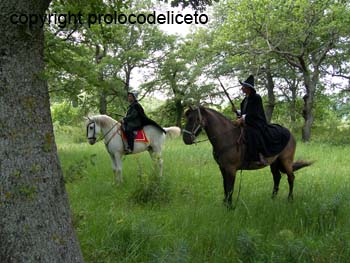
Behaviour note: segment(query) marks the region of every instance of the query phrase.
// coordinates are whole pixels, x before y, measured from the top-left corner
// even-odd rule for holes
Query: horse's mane
[[[221,119],[222,119],[227,122],[228,122],[232,125],[236,126],[231,119],[230,119],[221,113],[213,109],[202,107],[201,108],[203,109],[209,112],[210,112],[215,115]]]
[[[94,121],[102,128],[110,127],[116,123],[119,123],[108,115],[96,115],[89,118],[92,119]]]

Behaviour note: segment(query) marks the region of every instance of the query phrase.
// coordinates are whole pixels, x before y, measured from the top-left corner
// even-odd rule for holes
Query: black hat
[[[129,94],[133,95],[134,99],[137,100],[138,94],[138,92],[133,90],[129,91],[128,90],[128,94]]]
[[[254,86],[254,77],[255,76],[251,75],[243,82],[239,81],[242,86],[251,88],[252,89],[255,91]]]

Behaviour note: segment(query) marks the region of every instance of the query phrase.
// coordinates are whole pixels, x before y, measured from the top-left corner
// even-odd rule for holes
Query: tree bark
[[[83,262],[82,256],[72,223],[69,205],[55,142],[50,111],[49,97],[47,84],[41,76],[44,69],[43,56],[44,41],[43,30],[38,26],[15,25],[10,22],[9,17],[12,13],[22,14],[44,14],[51,0],[38,0],[16,1],[0,1],[0,152],[0,262]]]
[[[104,80],[104,74],[103,69],[99,69],[99,72],[98,79],[101,86],[100,85],[99,98],[99,113],[102,114],[107,114],[107,93],[103,84]],[[106,55],[107,53],[107,49],[104,45],[103,48],[102,52],[99,44],[96,44],[95,49],[96,47],[95,54],[95,61],[98,66],[102,61],[102,60]]]
[[[267,63],[266,68],[266,85],[268,93],[268,100],[265,112],[266,118],[269,123],[271,122],[272,117],[275,105],[274,85],[274,83],[270,68],[270,67]]]
[[[184,108],[182,103],[180,99],[176,99],[175,101],[176,113],[176,126],[180,127],[181,129],[182,127],[182,118],[183,110]]]
[[[314,118],[313,115],[312,111],[314,106],[314,98],[316,90],[316,86],[318,82],[318,71],[314,70],[312,78],[310,75],[308,71],[304,71],[303,74],[306,93],[303,98],[304,102],[303,111],[302,110],[302,115],[304,119],[304,124],[302,130],[302,140],[305,142],[310,141],[311,135],[311,130]]]
[[[295,86],[291,87],[290,88],[292,95],[290,103],[290,118],[293,129],[295,127],[296,119],[296,112],[297,108],[296,104],[297,96],[297,87]]]

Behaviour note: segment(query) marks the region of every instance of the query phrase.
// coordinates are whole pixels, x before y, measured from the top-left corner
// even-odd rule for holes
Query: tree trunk
[[[125,78],[125,83],[124,88],[125,92],[129,92],[130,91],[130,87],[131,73],[133,68],[129,63],[128,61],[127,65],[124,66]]]
[[[44,14],[51,0],[38,0],[16,1],[0,1],[0,133],[0,262],[83,262],[81,251],[72,226],[71,215],[67,196],[54,138],[51,118],[47,83],[40,77],[44,69],[43,56],[43,30],[37,26],[22,26],[12,24],[9,19],[10,14]]]
[[[184,108],[181,102],[182,101],[177,99],[175,102],[176,112],[176,126],[177,126],[181,128],[182,126],[182,121],[181,123],[182,119],[183,109]]]
[[[316,90],[316,86],[318,81],[318,75],[316,69],[313,74],[313,75],[312,79],[308,73],[309,72],[303,72],[306,93],[303,98],[304,102],[303,111],[302,110],[302,115],[304,119],[304,124],[302,130],[302,140],[305,142],[310,141],[311,137],[311,129],[313,122],[313,115],[312,111],[314,102],[314,98]]]
[[[304,124],[302,130],[302,140],[305,142],[309,141],[311,137],[311,129],[313,121],[312,108],[313,108],[312,105],[313,105],[312,101],[308,95],[303,96],[304,104],[302,115],[304,119]]]
[[[294,82],[292,87],[290,87],[290,89],[292,94],[289,106],[290,110],[290,119],[291,123],[292,131],[295,132],[297,131],[296,126],[297,114],[296,116],[297,108],[297,84],[296,86]]]
[[[104,80],[104,74],[103,69],[99,69],[99,73],[98,78],[100,86],[99,95],[99,113],[102,114],[107,114],[107,93],[103,84]],[[97,43],[95,46],[96,50],[95,51],[95,61],[98,66],[106,55],[107,53],[107,48],[104,46],[102,51],[101,52],[101,48]]]
[[[102,114],[107,114],[107,96],[105,91],[103,89],[101,92],[100,90],[99,105],[99,113]]]
[[[270,123],[272,118],[273,112],[275,105],[274,85],[273,78],[270,69],[269,65],[267,65],[266,68],[266,85],[268,93],[268,101],[265,112],[266,117],[267,121],[268,122]]]

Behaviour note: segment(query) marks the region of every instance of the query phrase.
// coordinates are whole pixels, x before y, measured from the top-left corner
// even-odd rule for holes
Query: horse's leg
[[[291,135],[289,142],[286,147],[283,151],[280,156],[280,163],[283,167],[285,171],[284,171],[287,175],[288,176],[289,190],[288,198],[289,200],[293,200],[293,190],[295,175],[294,177],[293,164],[294,156],[296,147],[296,143],[294,137]]]
[[[293,166],[293,160],[289,159],[286,159],[281,161],[284,168],[288,177],[289,189],[289,193],[288,198],[289,200],[293,200],[293,190],[295,175],[294,177]]]
[[[114,161],[114,169],[115,179],[117,184],[121,184],[123,181],[122,170],[122,166],[121,155],[119,153],[115,153],[117,154],[114,154],[113,163]]]
[[[162,157],[161,152],[157,152],[150,150],[149,151],[151,158],[152,159],[157,171],[159,171],[159,177],[162,177],[163,173],[163,161]]]
[[[220,168],[223,178],[224,189],[225,195],[224,202],[228,207],[232,207],[232,196],[234,188],[235,178],[235,176],[236,172],[234,168],[230,166],[220,166]]]
[[[291,166],[288,170],[287,168],[288,181],[289,185],[289,193],[288,198],[289,200],[293,200],[293,193],[294,181],[295,177],[293,172],[293,168]]]
[[[279,170],[279,164],[277,159],[276,161],[271,164],[270,166],[270,170],[273,176],[274,184],[272,195],[272,198],[275,198],[278,192],[279,188],[280,181],[281,177],[281,174]]]

